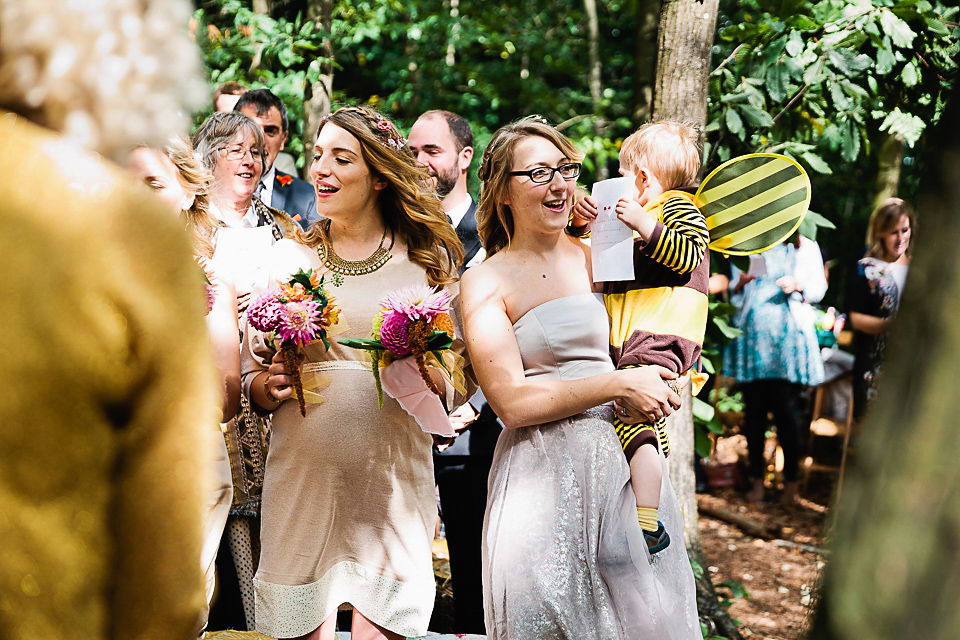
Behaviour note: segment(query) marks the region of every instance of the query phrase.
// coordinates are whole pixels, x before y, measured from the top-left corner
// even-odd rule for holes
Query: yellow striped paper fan
[[[805,171],[796,161],[783,155],[762,153],[742,156],[727,161],[708,175],[695,195],[694,201],[704,215],[710,235],[709,247],[724,254],[745,255],[760,253],[780,243],[792,235],[800,225],[808,209],[811,196],[810,181]]]

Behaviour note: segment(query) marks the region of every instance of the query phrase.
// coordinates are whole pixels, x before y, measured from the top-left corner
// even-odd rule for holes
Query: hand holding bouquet
[[[301,415],[305,417],[305,403],[298,354],[300,349],[310,343],[320,339],[328,349],[327,332],[338,321],[339,311],[324,285],[324,278],[312,270],[305,271],[301,269],[287,282],[260,295],[247,312],[248,320],[253,327],[268,334],[267,339],[277,347],[284,359],[284,363],[293,380],[293,385]]]
[[[449,314],[451,299],[449,292],[432,288],[425,284],[415,284],[391,293],[380,302],[381,310],[374,319],[373,340],[339,340],[346,346],[370,351],[378,396],[378,406],[382,409],[382,391],[385,387],[419,423],[426,432],[451,435],[453,431],[439,398],[443,394],[430,373],[434,371],[457,388],[463,388],[461,367],[457,356],[451,351],[454,335],[454,326]],[[423,384],[411,379],[411,372],[418,372]],[[432,401],[424,396],[423,385],[429,390]],[[439,420],[438,407],[443,419]],[[382,380],[380,368],[384,368]]]

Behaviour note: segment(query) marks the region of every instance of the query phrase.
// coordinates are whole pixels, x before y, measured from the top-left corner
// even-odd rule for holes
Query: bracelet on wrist
[[[575,226],[569,222],[565,228],[565,233],[570,236],[578,238],[588,236],[589,234],[589,225]]]
[[[268,385],[269,373],[264,377],[263,388],[265,397],[271,402],[278,404],[280,404],[282,400],[277,399],[272,393]]]

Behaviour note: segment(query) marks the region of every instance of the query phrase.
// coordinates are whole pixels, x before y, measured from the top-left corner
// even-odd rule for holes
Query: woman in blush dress
[[[691,569],[683,545],[672,545],[651,560],[637,518],[627,465],[612,424],[614,400],[633,418],[670,414],[681,400],[661,379],[677,377],[659,366],[615,371],[608,353],[609,326],[602,299],[593,291],[588,247],[565,233],[582,156],[565,137],[540,119],[525,119],[498,130],[486,150],[480,171],[483,187],[478,210],[478,228],[489,258],[463,275],[462,289],[465,332],[473,368],[490,404],[506,426],[498,442],[490,478],[483,547],[485,623],[489,637],[499,639],[560,639],[579,640],[700,638]],[[665,526],[676,539],[682,539],[682,520],[664,471],[660,505]]]
[[[273,411],[273,432],[263,487],[262,554],[255,582],[257,630],[277,638],[333,639],[338,606],[347,602],[353,607],[352,632],[356,639],[393,639],[425,635],[436,595],[431,551],[437,514],[432,458],[432,439],[395,400],[384,393],[381,410],[367,353],[338,344],[339,339],[367,339],[384,297],[400,288],[418,284],[447,289],[453,297],[454,317],[459,304],[455,279],[463,250],[435,195],[422,188],[427,177],[394,125],[373,109],[345,107],[324,118],[319,127],[310,172],[322,220],[297,239],[283,239],[271,248],[266,265],[270,287],[286,281],[300,269],[322,273],[341,313],[328,349],[318,340],[304,347],[303,378],[325,376],[330,384],[318,390],[323,402],[306,404],[306,417],[301,415],[283,359],[251,325],[242,355],[243,383],[262,410]],[[465,402],[469,395],[446,389],[447,410]]]

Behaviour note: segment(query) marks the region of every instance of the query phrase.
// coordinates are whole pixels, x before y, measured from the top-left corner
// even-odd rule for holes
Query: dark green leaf
[[[822,174],[831,174],[832,170],[828,164],[819,156],[810,152],[805,152],[800,155],[801,158],[812,170]]]
[[[771,98],[776,102],[781,102],[786,98],[788,89],[789,72],[784,65],[777,64],[768,68],[766,76],[766,88]]]
[[[741,118],[734,108],[727,108],[725,114],[725,118],[727,129],[733,134],[738,135],[743,133],[743,124]]]
[[[765,127],[770,127],[773,123],[772,116],[766,112],[749,105],[739,105],[738,107],[742,113],[744,118],[751,126],[760,128]]]

